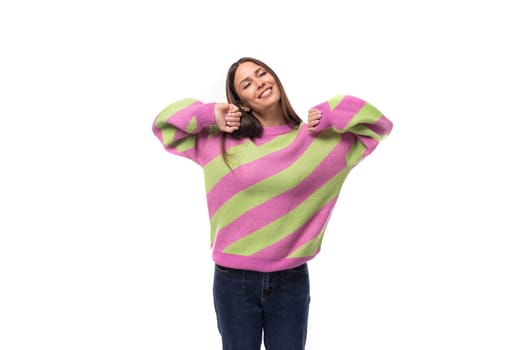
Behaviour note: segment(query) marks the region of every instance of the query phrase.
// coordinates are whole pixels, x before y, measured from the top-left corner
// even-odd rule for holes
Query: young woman
[[[314,258],[319,251],[327,223],[349,171],[376,148],[379,142],[389,134],[393,125],[372,105],[356,97],[345,95],[337,96],[308,110],[307,123],[303,123],[290,104],[280,80],[273,70],[260,60],[244,57],[233,63],[228,72],[226,82],[227,103],[204,103],[195,99],[184,99],[167,106],[154,120],[153,131],[168,152],[191,159],[203,168],[210,223],[210,241],[215,268],[213,286],[215,311],[224,349],[259,350],[263,341],[267,350],[299,350],[305,348],[310,297],[307,262]]]

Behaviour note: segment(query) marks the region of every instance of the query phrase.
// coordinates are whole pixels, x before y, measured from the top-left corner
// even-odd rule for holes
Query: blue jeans
[[[222,338],[223,350],[260,350],[263,337],[266,350],[301,350],[305,348],[310,297],[309,275],[307,265],[304,264],[298,267],[286,270],[268,273],[245,270],[238,270],[215,265],[213,289],[214,302],[219,332]]]

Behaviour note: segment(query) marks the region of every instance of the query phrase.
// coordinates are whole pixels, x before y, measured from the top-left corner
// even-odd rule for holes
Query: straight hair
[[[263,131],[262,123],[252,114],[252,111],[244,111],[241,107],[241,100],[235,88],[234,80],[236,72],[240,64],[247,62],[252,62],[264,68],[273,77],[276,82],[281,94],[279,103],[283,112],[286,123],[292,126],[297,126],[303,122],[293,108],[287,96],[283,86],[277,74],[265,63],[257,59],[250,57],[242,57],[232,64],[228,71],[226,79],[226,95],[228,103],[236,105],[239,109],[241,113],[241,123],[239,129],[231,133],[222,133],[221,138],[221,149],[223,158],[228,167],[231,169],[229,162],[227,160],[227,152],[225,148],[225,141],[228,136],[238,140],[245,138],[255,139],[261,136]]]

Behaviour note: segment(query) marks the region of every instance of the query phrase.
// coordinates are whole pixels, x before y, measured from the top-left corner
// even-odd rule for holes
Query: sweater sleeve
[[[206,130],[211,126],[215,125],[215,118],[214,111],[215,103],[204,103],[196,99],[188,98],[177,101],[171,104],[162,110],[155,118],[152,129],[155,136],[159,139],[163,146],[168,152],[186,157],[198,162],[197,145],[199,134]]]
[[[322,116],[316,130],[321,132],[326,129],[330,128],[335,132],[341,134],[343,138],[348,139],[353,143],[347,156],[347,162],[350,167],[355,165],[368,155],[375,149],[379,142],[389,135],[393,127],[393,123],[382,114],[379,110],[369,103],[353,96],[343,95],[333,97],[327,101],[314,107],[322,112]]]

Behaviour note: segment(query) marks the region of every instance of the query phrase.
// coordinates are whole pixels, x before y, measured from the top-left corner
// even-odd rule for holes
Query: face
[[[243,62],[238,67],[235,74],[234,82],[236,91],[244,105],[256,112],[261,113],[277,105],[281,97],[278,85],[273,76],[263,67],[251,62]]]

